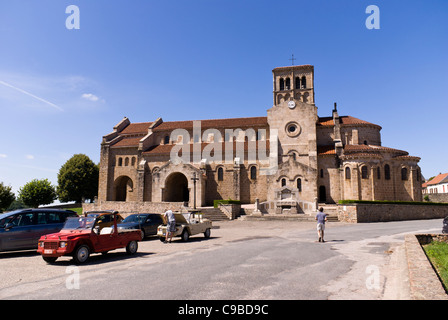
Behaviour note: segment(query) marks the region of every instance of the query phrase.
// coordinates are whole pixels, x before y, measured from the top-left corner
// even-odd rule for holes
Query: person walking
[[[174,213],[173,214],[172,210],[167,210],[164,214],[167,223],[166,234],[166,235],[164,243],[168,243],[167,242],[171,243],[173,235],[173,234],[176,230],[176,223]]]
[[[317,229],[319,240],[319,242],[325,242],[324,239],[325,223],[327,220],[327,214],[323,212],[325,210],[321,207],[315,218],[316,221],[317,219]]]

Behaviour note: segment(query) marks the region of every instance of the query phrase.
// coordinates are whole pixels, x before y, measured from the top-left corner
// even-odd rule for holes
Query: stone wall
[[[444,218],[448,216],[448,205],[428,205],[384,204],[367,204],[360,203],[356,204],[338,205],[338,217],[339,221],[354,223],[379,222],[412,220],[433,219]]]
[[[433,202],[443,202],[448,203],[448,193],[444,193],[446,194],[424,194],[424,197],[428,196],[430,201]]]
[[[125,217],[130,214],[141,213],[163,213],[168,210],[183,212],[187,212],[187,209],[184,207],[182,202],[138,202],[134,201],[130,202],[112,201],[100,201],[96,203],[83,203],[83,212],[89,211],[112,210],[118,211],[123,217]]]

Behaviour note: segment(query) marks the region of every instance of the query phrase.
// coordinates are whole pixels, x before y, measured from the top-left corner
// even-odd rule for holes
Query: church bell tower
[[[300,65],[298,66],[278,67],[273,70],[273,84],[274,106],[280,105],[283,102],[294,100],[314,105],[314,66],[310,65]]]

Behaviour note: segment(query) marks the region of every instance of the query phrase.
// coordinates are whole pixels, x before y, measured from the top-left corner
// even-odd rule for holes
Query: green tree
[[[99,167],[87,156],[83,154],[76,154],[64,164],[59,171],[58,176],[58,182],[57,193],[61,202],[66,202],[70,201],[81,202],[83,198],[88,199],[93,199],[98,193]]]
[[[11,186],[6,186],[2,183],[4,182],[0,182],[0,212],[4,211],[5,210],[12,204],[15,199],[15,195],[14,194],[11,190],[12,189]]]
[[[43,205],[50,204],[57,199],[56,191],[54,186],[46,179],[39,180],[35,179],[23,186],[19,191],[19,199],[26,205],[33,208],[37,208],[39,205]]]

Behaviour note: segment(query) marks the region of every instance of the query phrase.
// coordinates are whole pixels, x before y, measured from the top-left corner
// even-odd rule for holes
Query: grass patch
[[[448,287],[448,243],[443,242],[439,241],[434,241],[429,244],[422,246],[425,252],[431,263],[436,270],[441,280],[446,291]]]
[[[75,211],[78,215],[82,215],[83,212],[82,207],[77,207],[79,208],[70,208],[66,210],[68,210]]]
[[[237,200],[233,200],[229,199],[227,200],[214,200],[214,208],[218,208],[219,204],[241,204],[241,201]]]

